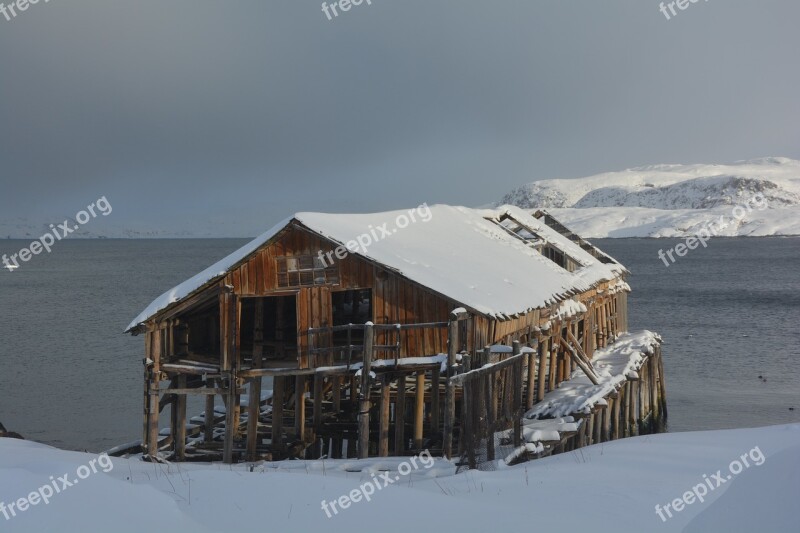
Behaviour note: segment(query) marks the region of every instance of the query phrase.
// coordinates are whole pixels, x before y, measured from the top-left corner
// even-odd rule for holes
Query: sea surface
[[[128,323],[158,295],[246,243],[243,239],[149,240],[73,240],[57,242],[51,253],[38,255],[14,271],[0,270],[0,422],[31,439],[64,448],[98,452],[142,437],[143,338],[122,334]],[[655,330],[663,335],[670,431],[751,427],[800,421],[800,238],[716,239],[666,267],[657,254],[682,241],[671,239],[606,239],[593,241],[631,269],[630,328]],[[12,254],[31,243],[20,240],[0,240],[0,254]]]

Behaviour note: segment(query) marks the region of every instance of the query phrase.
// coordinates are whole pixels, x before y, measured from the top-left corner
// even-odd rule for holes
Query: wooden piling
[[[387,457],[389,453],[390,410],[390,373],[383,376],[381,384],[380,411],[380,422],[379,433],[378,454],[381,457]]]
[[[451,379],[455,372],[456,357],[457,349],[456,345],[458,334],[458,321],[451,319],[448,326],[448,349],[446,391],[445,392],[445,413],[443,439],[443,454],[448,459],[452,458],[454,421],[455,421],[455,386]]]
[[[546,376],[550,358],[549,337],[544,337],[540,342],[538,346],[539,355],[538,376],[537,401],[542,401],[546,391]]]
[[[271,445],[273,449],[279,452],[283,452],[283,416],[284,406],[285,384],[285,378],[280,376],[273,376],[272,418],[271,439]]]
[[[405,442],[405,423],[407,376],[405,373],[399,373],[397,381],[397,392],[395,406],[395,436],[394,443],[395,455],[400,456],[405,454],[406,443]]]
[[[151,338],[152,343],[151,350],[152,366],[150,376],[148,430],[147,451],[148,455],[155,459],[158,455],[159,426],[160,398],[160,382],[161,338],[161,330],[157,327],[152,331]]]
[[[362,368],[358,422],[359,426],[358,435],[359,436],[358,447],[359,458],[368,458],[369,454],[369,414],[370,404],[371,364],[373,355],[374,337],[374,327],[371,322],[366,324],[364,334],[363,364]]]
[[[247,454],[248,460],[253,461],[257,460],[258,426],[260,411],[260,405],[262,385],[262,376],[250,379],[249,390],[247,437]],[[252,360],[252,368],[256,369],[261,368],[263,355],[263,329],[264,301],[261,297],[255,300]]]
[[[173,430],[175,449],[175,460],[180,461],[185,460],[186,440],[186,394],[178,394],[176,400],[173,404],[175,410],[175,414]],[[181,389],[186,389],[186,374],[180,374],[177,378],[177,387]]]
[[[420,451],[422,450],[423,442],[424,407],[425,405],[425,371],[418,371],[416,375],[416,392],[414,428],[414,440],[415,448]]]

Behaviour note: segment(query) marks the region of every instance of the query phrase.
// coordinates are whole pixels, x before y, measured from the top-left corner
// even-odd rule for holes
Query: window
[[[339,283],[339,273],[337,264],[326,266],[319,257],[311,255],[299,255],[297,256],[286,256],[276,258],[277,270],[277,285],[281,288],[314,286]]]

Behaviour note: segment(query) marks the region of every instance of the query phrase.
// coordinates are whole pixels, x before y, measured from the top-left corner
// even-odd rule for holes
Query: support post
[[[157,458],[158,454],[159,421],[160,403],[160,378],[161,340],[161,331],[157,323],[150,334],[151,342],[152,366],[150,371],[149,396],[147,454],[153,458]]]
[[[416,387],[415,408],[414,431],[414,440],[415,448],[420,451],[422,450],[423,440],[423,433],[425,397],[425,391],[424,387],[425,383],[425,371],[418,371],[416,375]]]
[[[215,414],[214,410],[215,400],[215,395],[210,394],[205,396],[204,423],[204,441],[209,444],[213,439],[213,434]],[[208,379],[205,385],[209,388],[214,388],[215,381],[212,379]]]
[[[262,377],[259,376],[250,380],[249,391],[247,437],[247,455],[249,460],[253,461],[257,460],[257,443],[258,425],[260,413],[260,405],[262,385]],[[261,297],[255,300],[254,321],[253,345],[252,368],[258,369],[262,367],[263,347],[263,329],[264,301]]]
[[[295,428],[296,438],[305,444],[305,396],[306,380],[304,375],[297,375],[295,378]]]
[[[386,458],[389,454],[389,440],[390,418],[390,373],[383,374],[381,385],[380,410],[380,418],[378,456]]]
[[[530,409],[533,405],[535,400],[536,386],[536,378],[535,380],[537,353],[533,352],[529,352],[527,358],[527,375],[526,398],[526,409]]]
[[[397,382],[397,393],[395,405],[395,440],[394,444],[395,448],[395,455],[398,456],[404,455],[406,446],[405,437],[405,422],[406,400],[406,393],[407,377],[404,373],[398,375]]]
[[[512,415],[513,419],[513,440],[515,448],[521,446],[521,429],[522,405],[523,372],[522,359],[512,366],[513,379],[511,384],[514,388]],[[521,353],[521,346],[518,340],[512,341],[512,351],[514,357]]]
[[[173,403],[176,415],[174,419],[174,424],[173,431],[175,450],[175,459],[180,462],[185,460],[186,440],[186,408],[187,400],[185,394],[177,394],[175,403]],[[177,387],[184,390],[186,386],[186,374],[180,374],[177,378]]]
[[[439,433],[440,410],[440,370],[438,367],[431,370],[431,432],[433,436]]]
[[[221,371],[227,379],[226,401],[226,417],[225,436],[223,452],[223,461],[227,464],[233,463],[233,446],[238,427],[239,394],[237,381],[238,353],[238,308],[240,304],[232,291],[232,287],[226,287],[224,292],[220,294],[220,313]]]
[[[271,445],[273,449],[280,452],[283,451],[283,413],[285,389],[285,378],[280,376],[275,376],[273,379],[272,417],[271,440]]]
[[[485,378],[486,398],[488,400],[487,411],[487,430],[488,434],[487,441],[487,460],[492,461],[495,459],[495,441],[494,437],[495,429],[495,423],[497,415],[497,410],[494,385],[495,381],[495,373],[488,373]]]
[[[455,386],[451,379],[455,373],[458,332],[458,322],[451,317],[448,327],[448,347],[447,370],[447,376],[445,396],[445,413],[443,443],[443,451],[445,458],[452,459],[453,437],[455,414]]]
[[[371,361],[372,361],[374,340],[374,328],[372,323],[368,322],[365,327],[364,334],[364,342],[363,365],[362,370],[358,421],[359,425],[359,435],[358,448],[359,458],[367,458],[369,455],[369,435],[370,383]]]
[[[537,401],[542,401],[545,394],[545,390],[547,369],[549,365],[549,358],[550,354],[549,349],[549,337],[545,337],[539,342],[538,349],[539,353],[538,376]]]

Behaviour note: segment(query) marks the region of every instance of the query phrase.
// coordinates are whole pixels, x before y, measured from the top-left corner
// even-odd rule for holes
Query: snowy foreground
[[[87,466],[95,455],[58,450],[41,444],[0,438],[0,501],[7,507],[47,483],[62,487],[57,478],[67,475],[66,482],[82,474],[83,479],[47,499],[6,520],[0,506],[0,530],[16,532],[39,531],[113,532],[170,531],[308,532],[313,531],[459,531],[482,532],[548,530],[553,531],[632,532],[797,531],[794,503],[800,491],[800,424],[752,429],[666,434],[633,438],[584,448],[575,452],[491,471],[474,471],[455,475],[449,462],[417,459],[417,469],[404,465],[411,473],[402,477],[401,459],[373,460],[295,461],[255,466],[251,473],[249,466],[148,464],[135,460],[117,459],[92,473]],[[664,522],[655,512],[656,503],[663,507],[699,485],[714,486],[717,471],[730,475],[730,464],[748,453],[749,466],[706,494],[703,503],[695,500]],[[382,473],[386,479],[400,478],[370,495],[370,501],[360,498],[328,517],[320,503],[336,501],[367,483],[378,483]]]

